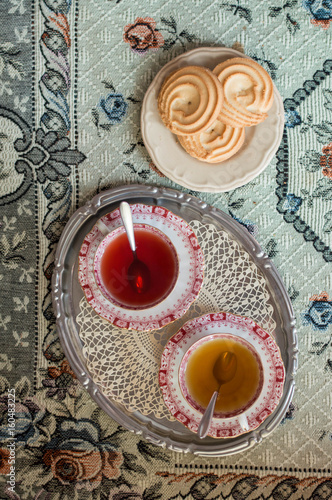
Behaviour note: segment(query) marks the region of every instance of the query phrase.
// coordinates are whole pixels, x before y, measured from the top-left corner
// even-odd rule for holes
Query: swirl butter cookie
[[[247,127],[256,125],[267,118],[267,112],[273,104],[273,84],[270,76],[259,64],[251,59],[241,58],[232,58],[216,66],[213,72],[218,78],[222,85],[224,94],[224,100],[220,118],[223,122],[234,127]]]
[[[209,69],[198,66],[188,66],[177,70],[167,77],[161,88],[158,99],[158,107],[161,118],[167,127],[174,133],[178,135],[189,135],[196,134],[208,128],[217,118],[220,112],[223,101],[223,95],[221,85],[217,77]]]
[[[210,163],[218,163],[226,160],[235,154],[241,147],[244,141],[245,135],[244,128],[234,128],[221,122],[218,118],[207,130],[195,135],[182,136],[178,136],[179,141],[183,148],[192,156],[202,161]]]

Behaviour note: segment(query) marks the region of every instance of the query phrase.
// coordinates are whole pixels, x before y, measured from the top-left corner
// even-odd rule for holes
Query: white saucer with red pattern
[[[98,249],[105,238],[105,233],[99,227],[106,228],[110,233],[118,230],[123,225],[119,208],[105,215],[99,219],[103,224],[96,224],[86,236],[79,252],[79,270],[78,277],[83,291],[88,302],[98,315],[120,328],[147,331],[158,329],[183,316],[198,295],[203,283],[203,275],[204,261],[203,254],[195,234],[187,222],[162,206],[137,204],[130,205],[134,225],[148,226],[156,229],[162,233],[172,242],[178,257],[178,273],[176,282],[170,293],[160,302],[144,309],[129,309],[115,303],[108,297],[97,283],[95,269],[95,260]]]
[[[204,341],[223,336],[233,336],[250,344],[260,358],[263,369],[263,378],[259,393],[250,407],[245,409],[241,414],[226,418],[213,418],[208,435],[214,438],[231,438],[256,429],[277,407],[283,392],[285,373],[283,363],[278,346],[272,336],[261,328],[251,319],[224,312],[218,312],[205,315],[187,322],[168,342],[162,354],[159,375],[159,383],[165,403],[172,415],[189,429],[196,433],[202,416],[202,411],[190,403],[190,398],[185,397],[186,391],[181,390],[180,376],[182,372],[181,365],[186,358],[188,352]]]

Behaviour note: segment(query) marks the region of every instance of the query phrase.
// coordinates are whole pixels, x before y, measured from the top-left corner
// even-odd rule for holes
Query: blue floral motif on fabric
[[[46,411],[38,406],[34,400],[30,399],[26,399],[24,402],[17,404],[17,408],[15,416],[15,440],[17,445],[25,445],[34,446],[40,438],[41,434],[41,427],[44,423],[43,421],[46,416]],[[0,403],[1,407],[0,414],[0,422],[1,424],[5,422],[5,416],[8,411],[8,397],[4,396],[0,396]],[[6,425],[0,429],[0,441],[4,442],[12,436],[10,432],[11,428]]]
[[[330,0],[321,1],[313,0],[303,0],[303,7],[308,11],[309,11],[313,18],[317,20],[330,20],[332,17],[332,1]]]
[[[284,201],[283,206],[284,211],[288,212],[289,213],[296,213],[299,209],[302,203],[302,199],[301,197],[297,197],[296,195],[292,193],[288,193]]]
[[[116,124],[121,122],[125,116],[127,111],[128,105],[122,94],[118,93],[110,93],[105,99],[101,98],[99,102],[99,107],[102,111],[106,117],[110,124]]]
[[[307,325],[312,325],[313,329],[323,331],[327,330],[332,323],[332,300],[323,300],[319,297],[318,300],[313,300],[303,315],[303,323]]]
[[[296,126],[301,124],[302,122],[301,116],[299,114],[296,110],[292,110],[288,109],[289,110],[285,111],[285,126],[288,128],[293,128]]]
[[[64,449],[67,450],[78,450],[80,451],[92,448],[110,450],[114,450],[114,446],[107,442],[105,443],[100,443],[100,429],[97,423],[95,423],[87,419],[82,419],[78,421],[68,419],[60,422],[57,431],[52,438],[50,442],[46,445],[45,449],[60,450]]]

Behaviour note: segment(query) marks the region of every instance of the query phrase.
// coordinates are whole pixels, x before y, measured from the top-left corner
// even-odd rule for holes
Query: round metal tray
[[[253,446],[275,429],[283,418],[291,402],[294,390],[294,378],[297,368],[297,339],[294,314],[290,300],[274,265],[245,228],[221,211],[192,196],[167,188],[139,185],[127,185],[100,193],[73,214],[66,226],[58,244],[52,281],[52,296],[59,336],[66,356],[77,377],[98,405],[115,420],[128,429],[141,435],[150,442],[176,451],[189,452],[203,456],[224,456],[243,451]],[[201,440],[180,423],[157,418],[152,414],[147,416],[137,412],[129,412],[121,405],[105,396],[89,374],[82,351],[82,347],[76,317],[79,312],[79,303],[83,295],[78,280],[78,255],[80,247],[85,236],[101,216],[117,208],[122,200],[126,200],[130,203],[139,203],[159,205],[165,207],[189,222],[195,220],[214,225],[216,229],[227,231],[249,255],[265,278],[274,310],[274,319],[276,323],[275,337],[280,349],[286,372],[283,395],[277,408],[261,425],[258,429],[234,438],[218,440],[208,437]]]

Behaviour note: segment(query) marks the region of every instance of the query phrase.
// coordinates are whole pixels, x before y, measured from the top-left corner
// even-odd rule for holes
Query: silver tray
[[[66,226],[58,244],[52,281],[52,296],[59,336],[66,356],[77,377],[94,400],[109,416],[129,430],[141,435],[150,442],[180,452],[188,452],[203,456],[224,456],[244,451],[259,442],[276,428],[285,415],[293,396],[294,388],[294,378],[297,368],[297,338],[293,308],[281,279],[274,265],[255,240],[245,228],[217,208],[212,207],[196,198],[172,189],[140,185],[130,185],[119,187],[100,193],[73,214]],[[147,416],[137,412],[129,412],[121,405],[105,396],[89,374],[82,351],[82,347],[76,317],[79,312],[79,303],[83,295],[78,280],[78,253],[85,236],[101,216],[117,208],[122,200],[137,203],[160,205],[180,216],[188,222],[196,220],[214,225],[217,229],[227,231],[248,253],[265,278],[274,310],[274,319],[277,325],[275,335],[284,362],[286,374],[283,395],[277,408],[261,425],[258,429],[234,438],[218,440],[208,437],[201,440],[180,423],[157,418],[152,414]]]

